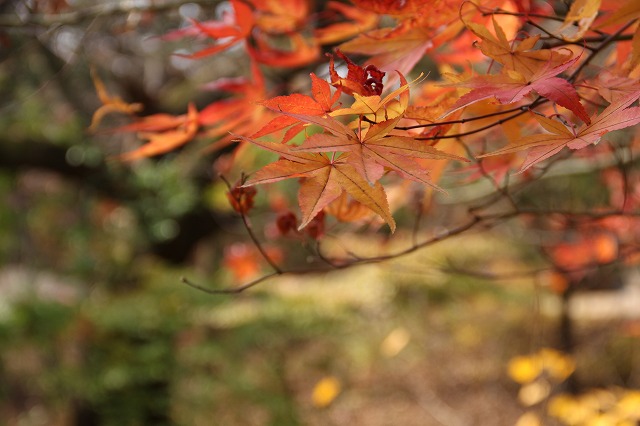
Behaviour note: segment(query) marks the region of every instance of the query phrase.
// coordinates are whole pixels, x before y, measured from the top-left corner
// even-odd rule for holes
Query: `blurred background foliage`
[[[512,357],[563,343],[558,328],[562,305],[544,281],[516,273],[543,265],[543,256],[532,250],[526,239],[540,239],[511,224],[457,238],[395,261],[314,276],[286,277],[269,281],[237,297],[211,296],[181,284],[180,276],[214,287],[234,286],[242,267],[230,268],[230,258],[242,265],[244,230],[225,202],[225,187],[211,171],[218,154],[206,152],[207,140],[197,141],[174,153],[125,165],[110,158],[137,143],[128,136],[87,133],[92,113],[99,105],[88,70],[94,66],[114,92],[145,107],[145,112],[182,112],[189,99],[205,105],[219,95],[199,89],[200,85],[220,77],[241,75],[247,66],[233,54],[193,63],[170,55],[177,47],[155,37],[194,18],[213,17],[218,2],[200,1],[152,12],[89,14],[62,24],[32,25],[20,22],[34,12],[50,14],[66,2],[10,0],[0,3],[0,191],[0,425],[390,425],[511,425],[540,408],[551,392],[531,404],[519,397],[520,384],[508,377],[506,365]],[[607,387],[632,388],[640,386],[638,321],[616,317],[584,318],[576,323],[573,347],[576,375],[554,384],[553,392]],[[544,179],[520,195],[535,207],[595,204],[607,194],[588,172],[551,185]],[[445,225],[456,213],[453,205],[425,219]],[[265,208],[273,200],[261,194],[255,220],[259,226],[267,222]],[[353,248],[366,253],[372,241],[355,235],[345,237]],[[291,76],[269,71],[275,82],[296,84]],[[564,406],[559,401],[549,422],[561,421]],[[304,249],[287,262],[306,262]],[[250,263],[247,276],[261,272]],[[112,126],[124,123],[109,117]]]

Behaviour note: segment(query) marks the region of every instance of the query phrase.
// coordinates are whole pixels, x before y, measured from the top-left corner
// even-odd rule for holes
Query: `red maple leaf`
[[[331,87],[327,81],[319,78],[313,73],[311,73],[312,85],[312,96],[301,94],[293,94],[285,96],[279,96],[259,102],[274,112],[298,114],[314,116],[320,116],[331,111],[340,96],[340,91],[331,92]],[[257,132],[250,136],[254,138],[262,137],[301,122],[297,119],[291,116],[285,115],[281,115],[274,118]],[[298,133],[304,129],[301,124],[288,131],[281,143],[285,143]]]
[[[340,51],[336,51],[336,55],[347,63],[348,72],[345,78],[339,76],[335,69],[334,60],[332,56],[330,56],[329,68],[331,80],[331,84],[336,87],[341,88],[344,93],[350,94],[357,93],[365,96],[376,95],[380,95],[383,90],[382,78],[386,74],[373,65],[369,65],[364,68],[356,64]]]

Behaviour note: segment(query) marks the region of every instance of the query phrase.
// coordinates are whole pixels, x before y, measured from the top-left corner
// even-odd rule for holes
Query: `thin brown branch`
[[[487,114],[477,116],[468,118],[464,118],[456,120],[443,121],[431,123],[421,124],[409,126],[396,126],[395,129],[400,130],[409,130],[419,128],[423,128],[456,124],[462,124],[483,119],[490,118],[496,116],[508,114],[512,112],[528,110],[531,108],[531,105],[524,105],[505,110]],[[407,117],[408,119],[412,119],[411,117]]]
[[[332,270],[338,270],[345,269],[360,265],[379,263],[388,260],[405,256],[420,249],[436,243],[445,239],[462,233],[471,228],[476,224],[482,220],[478,217],[474,217],[471,221],[445,232],[441,233],[418,244],[415,244],[406,249],[391,254],[366,258],[357,258],[342,264],[336,263],[332,260],[329,260],[330,268],[313,268],[297,270],[281,270],[272,272],[252,281],[236,287],[231,288],[213,289],[200,285],[191,281],[185,277],[181,277],[181,282],[193,288],[208,294],[217,295],[233,295],[238,294],[261,283],[277,276],[292,275],[304,275],[320,273],[325,273]]]
[[[481,12],[483,16],[494,15],[508,15],[517,17],[532,18],[537,18],[545,20],[551,20],[561,22],[565,21],[565,17],[561,16],[551,15],[547,15],[535,13],[524,13],[508,11],[501,9],[491,9],[485,12]]]
[[[240,286],[231,288],[213,289],[202,286],[191,281],[185,277],[181,277],[181,282],[193,288],[206,293],[214,295],[223,295],[238,294],[263,282],[268,280],[268,279],[288,273],[289,272],[273,272],[269,274],[264,275],[257,279],[244,284]]]
[[[609,34],[603,34],[599,36],[589,37],[584,37],[578,41],[572,42],[563,40],[557,43],[545,42],[541,48],[547,49],[551,49],[563,46],[570,45],[574,45],[583,47],[587,47],[590,51],[594,49],[585,45],[588,43],[598,43],[602,42],[610,36]],[[621,34],[613,39],[612,42],[627,41],[631,41],[633,37],[633,34]],[[557,37],[549,37],[545,40],[553,39],[557,39]]]
[[[547,102],[548,100],[539,96],[534,101],[527,105],[523,105],[507,111],[518,111],[516,113],[487,125],[467,132],[440,136],[440,135],[429,137],[420,138],[420,137],[414,138],[417,140],[436,140],[458,138],[478,133],[493,128],[518,117],[528,112],[533,110],[538,106]]]
[[[469,131],[461,133],[446,135],[439,135],[428,137],[416,137],[415,140],[434,140],[451,139],[455,139],[479,133],[485,130],[493,128],[518,117],[528,112],[528,110],[522,111],[521,111],[482,127]]]
[[[511,195],[508,191],[508,184],[503,186],[492,177],[487,171],[484,166],[484,163],[482,159],[475,159],[470,149],[462,140],[459,140],[460,145],[461,145],[469,157],[474,159],[473,161],[476,163],[480,172],[485,179],[489,181],[491,185],[495,188],[498,195],[497,199],[502,197],[506,198],[513,208],[517,211],[517,205],[515,201]],[[478,210],[478,208],[471,208],[470,211],[471,213]],[[498,201],[496,200],[491,201],[488,205],[491,205]]]
[[[349,252],[352,259],[348,260],[342,259],[342,263],[323,255],[319,255],[331,267],[327,268],[313,268],[297,270],[278,270],[239,286],[231,288],[215,289],[208,288],[192,282],[185,277],[181,278],[182,282],[198,290],[211,294],[220,295],[227,294],[231,295],[240,293],[274,277],[288,275],[303,275],[323,273],[333,270],[340,270],[362,265],[379,263],[403,257],[447,239],[464,233],[482,223],[499,222],[519,216],[526,215],[548,216],[555,214],[560,214],[570,216],[580,216],[592,219],[600,219],[613,216],[627,216],[640,217],[640,212],[623,212],[616,210],[599,212],[587,211],[582,212],[562,210],[519,209],[514,211],[493,214],[479,215],[473,215],[467,222],[428,238],[418,243],[414,243],[408,247],[389,254],[369,257],[361,257],[353,253]],[[543,269],[511,273],[510,278],[543,272]],[[497,276],[486,276],[487,279],[502,279]],[[467,272],[450,270],[450,272],[466,273]]]
[[[592,51],[597,49],[588,45],[583,41],[585,40],[579,41],[567,41],[561,37],[557,36],[542,26],[533,21],[529,20],[528,19],[527,24],[534,27],[547,34],[547,39],[554,39],[560,41],[553,47],[558,47],[568,45],[576,45]]]
[[[273,268],[275,272],[282,273],[281,269],[278,265],[269,255],[266,251],[253,230],[253,228],[245,210],[241,208],[238,210],[245,228],[251,240],[267,263]],[[241,195],[235,196],[233,194],[232,188],[229,182],[224,176],[220,175],[220,177],[226,185],[228,189],[230,194],[235,197],[236,201],[240,205],[242,204]]]

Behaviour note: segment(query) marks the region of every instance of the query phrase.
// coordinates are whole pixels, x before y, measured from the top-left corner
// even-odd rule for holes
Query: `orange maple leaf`
[[[311,73],[312,84],[311,88],[313,97],[315,101],[319,103],[326,112],[331,111],[333,107],[339,99],[341,92],[340,88],[332,94],[331,87],[327,81],[319,78],[313,73]]]
[[[613,102],[599,114],[594,115],[591,119],[591,124],[585,124],[577,129],[569,128],[558,121],[536,115],[535,118],[548,133],[525,136],[514,144],[493,152],[479,156],[478,158],[493,155],[497,155],[531,149],[528,154],[520,170],[521,172],[561,151],[565,147],[575,150],[581,149],[589,145],[597,144],[603,135],[611,131],[625,128],[640,123],[640,107],[627,108],[640,97],[640,91],[636,91]]]
[[[461,157],[445,153],[420,141],[410,137],[388,135],[393,131],[401,116],[365,127],[361,125],[355,131],[330,116],[324,117],[314,117],[289,114],[303,121],[321,126],[327,133],[313,135],[306,139],[300,147],[292,148],[293,151],[319,152],[350,152],[345,161],[352,165],[357,172],[369,182],[373,183],[380,179],[386,167],[399,173],[402,177],[426,184],[437,188],[429,178],[428,171],[415,161],[414,158],[431,159],[441,159],[467,161]]]
[[[541,68],[548,67],[554,67],[567,62],[572,56],[570,51],[563,51],[560,49],[536,49],[535,47],[540,39],[540,35],[525,38],[516,43],[510,42],[507,37],[503,29],[497,22],[494,17],[492,17],[495,36],[484,26],[473,22],[466,22],[465,24],[469,30],[482,39],[480,46],[481,52],[503,65],[506,69],[515,71],[522,75],[525,79],[531,79]]]
[[[379,22],[379,14],[334,1],[329,1],[326,5],[325,13],[330,12],[338,13],[342,15],[350,21],[331,24],[314,30],[314,36],[317,43],[322,44],[331,44],[351,38],[371,29]]]
[[[289,149],[298,153],[302,151],[319,153],[328,152],[336,153],[347,152],[351,154],[343,160],[352,166],[364,179],[372,184],[378,181],[382,176],[386,167],[397,172],[405,178],[436,187],[428,178],[428,172],[414,159],[452,159],[466,161],[466,159],[443,152],[411,137],[391,135],[394,130],[409,102],[408,84],[402,75],[399,75],[403,85],[382,99],[378,95],[361,96],[354,92],[355,102],[351,107],[335,111],[325,116],[320,115],[318,105],[312,109],[313,114],[303,114],[282,109],[280,112],[284,115],[305,123],[317,125],[324,129],[324,133],[315,134],[306,139],[301,146]],[[357,129],[353,129],[339,121],[333,115],[358,114]],[[380,118],[384,121],[371,123],[370,119]],[[297,102],[294,108],[303,108]],[[396,101],[395,96],[399,96],[400,100]],[[369,121],[363,120],[366,116]],[[386,109],[391,104],[392,108]]]
[[[375,0],[357,0],[355,4],[364,9],[378,13],[391,15],[398,21],[394,27],[379,28],[361,34],[339,46],[341,50],[347,53],[361,54],[370,56],[367,64],[374,65],[386,72],[398,71],[406,75],[424,55],[428,51],[450,40],[458,35],[463,26],[459,18],[460,3],[456,1],[445,1],[431,2],[426,8],[424,2],[416,0],[399,1]],[[390,75],[390,81],[394,80],[396,75]]]
[[[280,112],[286,112],[303,114],[308,115],[324,115],[325,111],[322,105],[309,96],[295,93],[287,96],[280,96],[266,100],[260,103],[273,111]],[[250,136],[256,138],[270,134],[288,127],[299,122],[296,118],[281,115],[273,119],[257,132]]]
[[[625,24],[631,20],[640,18],[640,2],[633,0],[627,0],[623,5],[617,5],[616,9],[603,20],[596,28],[600,28],[612,25],[618,25]],[[640,64],[640,25],[635,31],[632,39],[630,67],[633,68]]]
[[[631,20],[640,18],[640,3],[635,0],[627,0],[620,4],[614,4],[615,9],[611,13],[607,14],[604,18],[595,28],[599,29],[607,26],[625,24]]]
[[[418,62],[430,50],[450,43],[459,36],[464,28],[464,22],[460,17],[469,13],[461,11],[461,1],[453,0],[445,0],[426,3],[418,0],[356,0],[356,5],[365,9],[392,16],[398,23],[393,27],[378,28],[362,34],[340,45],[340,49],[347,53],[355,53],[371,56],[367,63],[373,65],[386,72],[398,71],[404,74],[408,74]],[[483,8],[489,9],[502,6],[506,2],[502,0],[486,0],[482,2]],[[472,4],[476,2],[462,2],[464,4]],[[391,75],[389,80],[393,81],[395,76]]]
[[[115,128],[110,130],[111,133],[132,132],[161,132],[174,129],[184,123],[184,115],[177,116],[164,113],[159,113],[139,118],[136,122]]]
[[[411,15],[416,13],[425,8],[424,0],[352,0],[352,2],[362,9],[369,10],[377,14],[400,15]]]
[[[251,60],[251,67],[252,78],[246,78],[220,79],[204,87],[209,90],[221,90],[234,95],[215,102],[203,108],[199,115],[199,123],[207,128],[203,132],[204,136],[217,139],[211,147],[211,150],[221,149],[231,143],[233,139],[229,132],[241,130],[244,135],[250,135],[262,127],[275,115],[258,103],[266,97],[266,90],[264,77],[256,61]]]
[[[251,1],[255,10],[243,1],[231,0],[233,14],[226,13],[221,21],[211,21],[199,22],[191,19],[193,26],[188,28],[172,31],[164,36],[164,40],[173,40],[188,36],[205,36],[217,42],[213,45],[187,55],[179,55],[193,60],[216,54],[247,40],[252,40],[245,45],[253,59],[266,65],[284,67],[296,67],[308,64],[316,60],[320,53],[319,47],[312,38],[306,40],[300,32],[296,31],[303,23],[308,11],[308,5],[304,0],[266,1]],[[281,48],[282,40],[277,38],[282,34],[288,35],[289,48],[285,49]],[[273,41],[270,36],[275,36],[278,46],[273,45]]]
[[[340,95],[340,91],[335,91],[332,95],[331,87],[327,81],[319,78],[313,73],[311,73],[312,85],[312,96],[296,93],[285,96],[279,96],[259,102],[262,105],[275,112],[281,113],[285,112],[306,115],[313,115],[320,116],[330,112]],[[256,138],[268,135],[300,122],[296,118],[285,115],[281,115],[271,120],[257,132],[250,136]],[[298,133],[303,130],[303,126],[297,126],[286,133],[281,143],[285,143]]]
[[[91,76],[98,96],[103,105],[94,112],[89,129],[90,131],[94,131],[99,125],[102,120],[106,115],[114,112],[127,114],[131,115],[143,110],[143,105],[139,103],[127,103],[118,96],[110,95],[101,79],[98,76],[96,71],[92,68],[91,71]]]
[[[349,197],[347,192],[344,190],[340,197],[339,197],[332,202],[324,209],[325,213],[332,215],[339,221],[344,222],[353,222],[365,219],[372,215],[372,211],[363,204]]]
[[[171,151],[193,139],[197,133],[199,127],[198,118],[198,112],[193,104],[189,104],[187,115],[182,117],[180,124],[176,129],[157,132],[146,132],[140,133],[140,137],[149,141],[136,150],[120,155],[119,158],[124,161],[131,161],[143,158],[157,155]],[[149,127],[149,117],[144,125]]]
[[[258,33],[254,38],[258,48],[247,46],[253,58],[262,64],[275,67],[281,67],[290,68],[303,66],[313,62],[320,56],[320,46],[312,39],[307,39],[299,33],[290,34],[288,39],[289,45],[287,49],[272,47],[270,39]]]
[[[306,0],[248,0],[256,9],[255,17],[257,26],[263,31],[273,34],[290,34],[304,27],[306,21],[309,14],[309,2]]]
[[[433,32],[428,28],[420,26],[411,26],[401,30],[389,28],[374,29],[340,45],[340,50],[349,53],[372,55],[368,62],[384,70],[397,70],[407,75],[418,61],[423,57],[426,52],[434,47]]]

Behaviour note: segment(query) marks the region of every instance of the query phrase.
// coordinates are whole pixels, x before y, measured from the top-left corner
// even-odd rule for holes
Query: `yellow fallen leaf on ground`
[[[512,380],[518,383],[523,384],[531,382],[537,378],[542,372],[542,364],[536,357],[528,356],[516,356],[509,361],[508,368],[508,373]]]
[[[522,386],[518,394],[518,398],[521,404],[527,407],[535,405],[541,402],[548,397],[551,391],[551,386],[545,379],[539,379],[533,382],[529,383]]]
[[[536,414],[531,412],[526,412],[517,421],[515,426],[541,426],[542,423]]]
[[[331,404],[341,391],[341,383],[335,376],[327,376],[318,381],[313,390],[312,397],[313,405],[320,408],[325,407]]]
[[[380,352],[384,357],[391,358],[399,354],[406,346],[409,342],[411,337],[407,329],[403,327],[397,327],[388,334],[382,342],[380,346]]]

